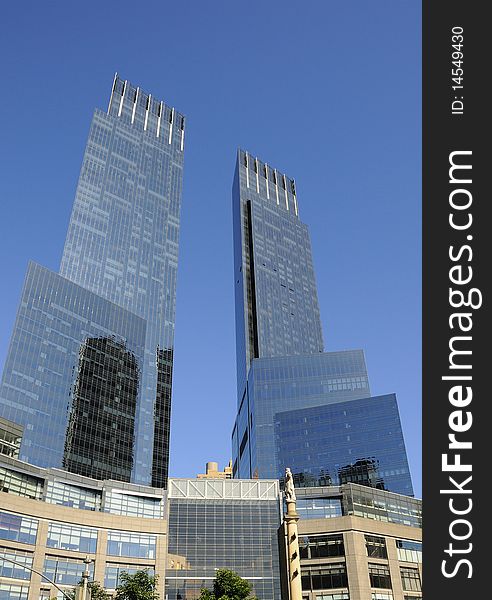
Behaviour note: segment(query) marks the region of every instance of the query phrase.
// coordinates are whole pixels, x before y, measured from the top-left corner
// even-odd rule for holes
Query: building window
[[[4,583],[0,583],[0,600],[27,600],[29,588],[28,586],[23,586],[12,584]]]
[[[419,571],[417,568],[401,567],[400,572],[402,583],[403,590],[408,591],[413,591],[420,592],[422,588],[421,587],[421,583]]]
[[[414,498],[401,496],[389,496],[376,489],[367,487],[362,489],[359,485],[347,484],[343,492],[344,497],[343,500],[347,514],[353,515],[385,522],[404,524],[413,527],[421,528],[422,524],[422,504],[420,500]]]
[[[393,600],[393,596],[392,592],[372,592],[371,595],[371,600]]]
[[[315,590],[339,588],[347,587],[347,576],[345,563],[334,563],[327,565],[322,565],[316,568],[312,567],[304,567],[302,570],[302,589],[307,590]]]
[[[38,524],[38,520],[29,518],[14,514],[4,512],[0,512],[0,539],[8,540],[30,544],[35,544]]]
[[[48,532],[47,547],[67,550],[71,550],[93,554],[96,552],[98,529],[83,527],[73,526],[66,524],[50,523]]]
[[[84,510],[100,511],[101,507],[101,492],[94,490],[64,483],[57,481],[49,481],[47,489],[46,502],[53,504],[67,506]]]
[[[311,559],[327,557],[344,556],[344,548],[343,535],[338,535],[324,536],[305,536],[300,538],[299,542],[301,559]]]
[[[413,562],[422,563],[422,543],[408,540],[396,540],[397,551],[399,560],[405,562]]]
[[[118,556],[155,559],[156,549],[156,543],[157,535],[140,534],[131,532],[113,531],[108,533],[107,554],[113,556]]]
[[[162,497],[147,497],[121,493],[114,490],[106,494],[104,511],[113,514],[129,516],[134,516],[146,518],[162,518],[163,514],[163,501]]]
[[[297,498],[297,510],[302,519],[307,519],[328,518],[342,516],[342,509],[341,500],[338,498]]]
[[[390,576],[389,567],[385,565],[375,564],[368,564],[371,587],[376,588],[391,589],[391,580]]]
[[[334,592],[336,593],[331,593],[327,594],[325,593],[320,595],[316,595],[316,600],[348,600],[350,599],[349,594],[348,592]]]
[[[107,589],[112,590],[116,589],[120,582],[120,575],[124,572],[132,575],[141,570],[147,571],[149,575],[154,576],[154,569],[153,567],[138,565],[127,565],[107,563],[105,571],[104,587]]]
[[[33,554],[24,552],[19,550],[10,550],[3,548],[5,549],[0,549],[0,577],[4,577],[9,578],[29,581],[31,577],[31,570],[33,562]],[[8,559],[11,559],[20,564],[15,564]]]
[[[365,535],[365,539],[366,545],[367,556],[371,558],[377,558],[386,559],[387,557],[386,542],[384,537],[373,536],[369,535]]]
[[[76,586],[80,581],[83,573],[86,567],[82,559],[71,559],[63,557],[48,556],[45,558],[43,575],[58,584]],[[88,567],[90,578],[93,578],[94,563],[90,563]]]
[[[43,480],[8,469],[0,467],[0,491],[16,495],[38,500],[42,499],[43,484]]]

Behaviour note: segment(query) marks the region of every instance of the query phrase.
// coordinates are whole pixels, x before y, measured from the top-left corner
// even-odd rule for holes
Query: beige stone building
[[[89,576],[110,591],[115,590],[120,573],[148,569],[159,576],[159,593],[162,600],[195,600],[201,586],[211,586],[217,568],[230,567],[252,582],[260,600],[289,600],[287,568],[287,539],[278,480],[236,480],[225,477],[169,480],[169,491],[114,481],[97,481],[55,469],[42,469],[9,457],[0,458],[0,599],[5,600],[47,600],[71,590],[80,582],[86,556],[90,559]],[[421,598],[421,502],[417,499],[354,484],[340,486],[296,489],[301,588],[302,600],[416,600]]]
[[[3,456],[0,465],[0,597],[10,600],[38,600],[56,597],[63,598],[63,591],[70,591],[78,584],[85,566],[83,562],[86,556],[93,561],[89,566],[90,577],[110,591],[115,589],[117,580],[121,571],[134,572],[140,569],[148,569],[159,576],[159,592],[163,598],[166,557],[166,522],[164,518],[164,494],[162,490],[119,482],[101,482],[54,469],[42,469]]]
[[[300,518],[298,525],[303,600],[416,600],[422,598],[421,537],[421,502],[417,499],[353,484],[348,484],[338,487],[296,489],[297,507]]]

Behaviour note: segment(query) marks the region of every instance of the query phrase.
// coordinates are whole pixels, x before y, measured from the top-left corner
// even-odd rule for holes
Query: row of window
[[[300,538],[299,542],[300,554],[300,559],[311,559],[329,557],[344,556],[344,549],[343,534],[329,536],[325,535],[311,537],[307,536]]]
[[[96,552],[98,532],[95,528],[58,523],[50,523],[46,544],[48,548],[70,550],[92,554]],[[109,556],[119,556],[155,559],[157,535],[119,531],[109,531],[106,551]],[[0,539],[20,542],[34,545],[36,540],[38,520],[0,511]]]
[[[310,559],[334,556],[344,556],[344,550],[343,535],[339,534],[329,536],[325,535],[309,536],[304,536],[300,538],[300,555],[301,559]],[[408,540],[396,540],[396,544],[398,553],[398,559],[403,562],[422,562],[422,543]],[[380,536],[365,535],[366,552],[369,558],[387,559],[388,558],[385,538]]]
[[[149,518],[163,518],[164,504],[163,498],[159,497],[141,496],[130,493],[126,494],[112,490],[106,493],[104,507],[102,503],[102,491],[87,488],[58,481],[48,481],[45,500],[47,503],[66,506],[84,510],[101,511],[119,515]],[[39,478],[0,467],[0,491],[20,496],[39,500],[43,499],[44,480]]]

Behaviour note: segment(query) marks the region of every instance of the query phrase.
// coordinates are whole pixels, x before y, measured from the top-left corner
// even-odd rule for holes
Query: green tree
[[[111,600],[111,595],[103,588],[99,582],[95,581],[88,581],[88,589],[90,592],[91,600]]]
[[[121,573],[120,578],[121,584],[117,587],[115,596],[116,600],[159,600],[159,596],[157,590],[157,586],[158,576],[149,575],[148,570],[141,570],[131,574],[125,572]]]
[[[99,582],[95,581],[89,581],[87,586],[91,596],[91,600],[111,600],[111,595],[103,588]],[[72,590],[65,592],[64,600],[66,600],[67,596],[72,600],[76,600],[76,587]],[[83,584],[83,580],[79,581],[79,586]],[[49,600],[57,600],[53,598]]]
[[[227,569],[217,570],[213,588],[213,592],[206,589],[202,588],[199,600],[258,600],[254,597],[250,596],[251,590],[251,584],[247,581],[243,579],[236,573]]]

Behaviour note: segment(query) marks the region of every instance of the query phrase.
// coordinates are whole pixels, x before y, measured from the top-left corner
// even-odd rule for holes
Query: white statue
[[[296,501],[295,488],[294,489],[293,477],[290,468],[286,468],[285,475],[285,487],[284,491],[286,500],[287,502],[292,501]]]

